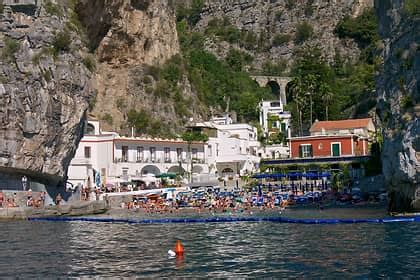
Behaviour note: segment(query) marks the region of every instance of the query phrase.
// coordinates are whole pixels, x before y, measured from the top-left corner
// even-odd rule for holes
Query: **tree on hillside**
[[[298,132],[299,136],[303,136],[303,132],[302,111],[304,104],[305,106],[305,101],[304,97],[305,87],[303,83],[303,80],[297,77],[298,78],[294,78],[291,82],[290,89],[292,93],[293,103],[294,103],[296,107],[296,111],[298,115],[298,128],[299,128]]]
[[[321,95],[323,103],[324,103],[325,107],[325,120],[328,121],[328,109],[332,102],[334,96],[332,91],[329,85],[325,83],[322,83],[319,88],[319,94]]]

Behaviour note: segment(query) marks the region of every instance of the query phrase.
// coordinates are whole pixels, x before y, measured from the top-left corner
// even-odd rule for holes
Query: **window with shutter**
[[[312,145],[310,144],[301,144],[299,148],[299,156],[302,158],[312,157],[313,156],[312,149]]]

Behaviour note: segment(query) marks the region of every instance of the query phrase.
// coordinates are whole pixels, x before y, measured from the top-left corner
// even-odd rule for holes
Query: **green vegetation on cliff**
[[[356,63],[345,62],[338,52],[333,63],[328,63],[323,57],[320,48],[304,48],[298,51],[291,73],[293,80],[288,91],[288,109],[292,112],[293,120],[294,134],[305,134],[314,120],[331,120],[347,118],[351,116],[356,117],[364,117],[376,104],[374,92],[375,88],[375,67],[380,63],[376,57],[377,45],[379,40],[377,19],[372,10],[367,10],[361,16],[354,18],[345,17],[336,27],[336,32],[340,38],[351,38],[357,42],[361,50],[362,55]]]
[[[403,10],[406,15],[414,17],[420,17],[420,0],[406,0],[403,7]]]
[[[269,97],[269,93],[267,89],[260,88],[249,76],[243,69],[252,62],[252,57],[245,52],[234,49],[229,50],[225,59],[220,59],[204,49],[204,34],[193,31],[187,20],[183,18],[177,24],[178,33],[183,56],[183,63],[178,63],[184,65],[183,74],[187,75],[194,89],[197,93],[199,100],[209,107],[214,108],[219,111],[225,109],[227,97],[231,100],[230,109],[237,113],[239,120],[248,121],[256,120],[258,118],[257,105],[261,99]],[[205,31],[209,34],[216,34],[219,36],[225,36],[230,40],[235,40],[242,35],[235,35],[237,29],[232,28],[230,33],[217,28],[216,25],[212,25]],[[230,26],[227,20],[222,24],[225,26]],[[164,80],[170,80],[168,76]]]
[[[10,62],[14,61],[15,57],[15,53],[18,51],[20,46],[18,41],[14,39],[9,37],[5,37],[4,42],[4,46],[1,53],[1,57],[6,61]]]
[[[265,32],[261,32],[259,35],[254,32],[247,30],[240,30],[235,26],[231,23],[228,17],[224,17],[223,19],[213,18],[215,19],[210,20],[203,35],[208,36],[216,36],[219,40],[228,42],[232,44],[238,44],[241,48],[258,52],[266,51],[270,46],[270,42],[268,37]],[[282,40],[279,37],[278,40]]]
[[[335,29],[335,33],[341,38],[351,38],[355,40],[359,47],[362,51],[362,55],[361,60],[371,63],[373,62],[374,53],[376,49],[376,45],[380,38],[378,31],[378,20],[372,8],[371,10],[367,10],[359,16],[355,18],[347,17],[342,20],[338,24]]]
[[[360,60],[355,63],[345,62],[338,51],[333,63],[326,61],[320,49],[315,47],[296,48],[295,58],[290,75],[294,78],[288,89],[289,109],[292,113],[295,130],[295,134],[300,134],[307,130],[315,119],[324,120],[342,119],[351,116],[365,116],[368,111],[375,106],[374,92],[375,86],[374,78],[376,65],[378,61],[375,55],[379,39],[377,19],[372,10],[367,10],[358,17],[354,18],[346,17],[337,24],[335,32],[341,39],[349,38],[355,40],[361,50]],[[226,58],[218,58],[204,49],[204,43],[207,37],[215,36],[219,40],[234,44],[243,49],[257,52],[263,51],[266,46],[287,44],[292,38],[287,34],[275,34],[271,40],[264,32],[258,35],[250,31],[240,30],[229,22],[228,18],[210,20],[203,33],[195,31],[194,27],[195,21],[191,20],[191,16],[182,8],[178,13],[178,21],[177,26],[186,73],[201,101],[208,106],[221,109],[225,106],[225,97],[229,97],[232,102],[231,107],[238,115],[239,119],[247,121],[257,120],[258,116],[256,111],[257,103],[263,98],[274,98],[264,89],[260,88],[250,79],[249,74],[245,69],[250,69],[253,59],[251,55],[244,51],[232,48],[227,53]],[[287,66],[286,61],[267,61],[262,68],[262,74],[269,75],[282,75]],[[312,26],[304,22],[296,26],[297,31],[294,38],[295,43],[300,44],[310,39],[313,33]]]

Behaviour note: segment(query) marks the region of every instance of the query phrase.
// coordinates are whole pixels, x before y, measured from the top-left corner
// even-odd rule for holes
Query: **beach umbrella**
[[[331,177],[331,173],[329,172],[322,172],[321,175],[321,177],[327,177],[327,178]]]
[[[273,175],[272,173],[273,178],[277,179],[285,177],[285,175],[281,173],[274,173]]]

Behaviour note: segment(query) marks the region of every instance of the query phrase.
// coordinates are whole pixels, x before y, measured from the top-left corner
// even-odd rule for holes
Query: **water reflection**
[[[420,253],[419,224],[396,224],[310,225],[261,223],[232,223],[145,225],[82,223],[12,222],[0,224],[0,277],[65,277],[101,276],[108,277],[129,277],[138,276],[147,278],[158,277],[250,277],[254,278],[269,277],[317,278],[321,277],[344,278],[360,277],[364,278],[414,276],[419,273],[417,264]],[[181,239],[185,249],[184,258],[168,258],[167,251],[173,248],[177,239]]]

